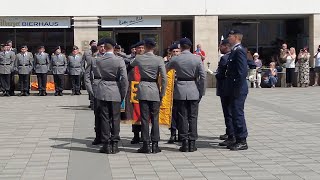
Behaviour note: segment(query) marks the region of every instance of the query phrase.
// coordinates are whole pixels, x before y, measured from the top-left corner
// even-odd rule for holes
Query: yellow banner
[[[167,72],[167,77],[168,81],[165,95],[162,100],[162,103],[160,108],[159,119],[159,123],[163,125],[167,125],[170,126],[171,122],[172,113],[173,99],[174,85],[175,75],[175,71],[173,70],[171,70]]]
[[[167,79],[168,81],[165,95],[162,100],[162,103],[160,108],[159,117],[159,124],[163,125],[167,125],[170,126],[171,122],[172,113],[173,99],[174,83],[175,75],[175,71],[173,70],[171,70],[167,72]],[[140,102],[138,100],[137,97],[137,89],[139,82],[137,81],[131,81],[131,86],[130,103],[136,104]]]

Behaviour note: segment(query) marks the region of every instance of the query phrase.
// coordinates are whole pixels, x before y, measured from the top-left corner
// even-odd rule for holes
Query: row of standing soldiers
[[[162,99],[165,94],[167,79],[166,70],[174,69],[176,72],[176,80],[174,90],[174,98],[179,116],[179,128],[182,145],[179,150],[183,152],[192,152],[197,150],[195,143],[198,137],[197,129],[198,107],[201,99],[205,92],[205,74],[201,58],[192,54],[190,50],[192,43],[189,39],[185,38],[180,40],[180,45],[182,52],[179,56],[174,57],[165,65],[163,58],[154,54],[156,44],[154,40],[150,39],[146,39],[134,45],[136,52],[129,58],[123,58],[114,54],[114,47],[116,43],[111,39],[100,39],[97,45],[97,51],[85,53],[86,57],[87,65],[85,73],[85,82],[88,92],[93,98],[94,102],[95,124],[96,137],[92,144],[96,145],[103,144],[100,150],[101,153],[114,154],[119,153],[118,143],[120,139],[120,123],[121,103],[127,95],[129,83],[127,73],[137,66],[141,77],[138,87],[137,97],[139,101],[141,126],[141,139],[144,145],[137,151],[140,153],[156,153],[161,152],[158,143],[160,139],[159,124],[159,111]],[[152,125],[151,132],[149,129],[149,119]]]
[[[72,86],[72,95],[80,95],[81,76],[84,72],[84,59],[77,46],[74,46],[72,53],[68,56],[62,54],[60,46],[56,47],[51,57],[45,51],[45,47],[39,45],[38,52],[33,55],[31,52],[28,52],[28,46],[21,46],[19,54],[9,44],[5,44],[3,51],[0,52],[0,79],[1,87],[4,96],[13,96],[15,88],[14,76],[17,73],[19,77],[20,93],[21,96],[26,96],[30,95],[30,76],[33,71],[37,75],[39,95],[42,96],[46,96],[47,76],[48,72],[52,72],[54,78],[55,88],[55,96],[63,96],[62,92],[64,88],[64,74],[68,72]]]

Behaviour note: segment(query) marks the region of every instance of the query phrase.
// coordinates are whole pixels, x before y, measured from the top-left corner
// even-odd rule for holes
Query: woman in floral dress
[[[310,73],[309,64],[310,54],[307,47],[301,49],[299,55],[298,54],[299,71],[299,83],[301,87],[308,87],[309,85],[309,71]]]

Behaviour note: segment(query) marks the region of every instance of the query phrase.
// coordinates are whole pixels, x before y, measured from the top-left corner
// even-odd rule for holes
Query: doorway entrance
[[[127,54],[130,54],[131,52],[130,46],[138,42],[139,40],[140,42],[140,33],[117,33],[115,37],[116,38],[116,42],[120,45],[121,45],[122,48],[124,48],[124,52]]]

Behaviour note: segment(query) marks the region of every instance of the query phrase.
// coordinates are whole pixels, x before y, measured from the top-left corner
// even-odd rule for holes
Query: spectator
[[[262,72],[261,70],[262,66],[262,62],[259,58],[259,54],[258,53],[254,53],[253,58],[254,58],[254,62],[256,66],[256,73],[257,71],[256,76],[257,74],[256,79],[256,86],[257,88],[261,88],[261,72]]]
[[[317,52],[314,57],[315,59],[315,70],[314,68],[315,74],[315,82],[313,86],[313,87],[318,86],[318,84],[320,73],[320,44],[317,51]]]
[[[263,87],[272,88],[274,88],[277,82],[277,69],[275,67],[275,62],[271,62],[270,64],[270,68],[267,70],[263,76]]]
[[[285,64],[286,70],[286,79],[287,87],[292,87],[293,85],[293,81],[295,73],[295,67],[296,53],[295,48],[291,47],[289,51],[285,51],[287,52],[285,56],[283,57],[286,57],[286,66]]]
[[[285,63],[286,63],[287,59],[287,55],[289,50],[287,49],[287,45],[285,42],[283,45],[282,43],[282,48],[280,50],[280,56],[279,61],[280,59],[279,64],[280,65],[281,65]]]
[[[204,51],[202,49],[200,43],[199,45],[198,43],[197,48],[194,53],[195,54],[200,56],[202,61],[204,61],[206,57],[206,55]]]
[[[247,78],[250,84],[249,83],[249,87],[251,87],[255,88],[256,80],[256,66],[252,58],[251,60],[249,59],[247,60],[249,69],[248,72],[248,76]]]
[[[301,87],[308,87],[309,85],[309,64],[310,54],[307,47],[304,47],[304,48],[300,50],[300,52],[298,56],[299,70],[299,83]]]

